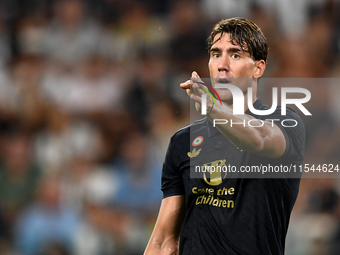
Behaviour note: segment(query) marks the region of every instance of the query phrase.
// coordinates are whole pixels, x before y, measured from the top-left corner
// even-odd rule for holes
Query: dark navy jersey
[[[162,190],[165,198],[176,195],[185,195],[186,215],[180,235],[180,254],[208,255],[212,254],[245,255],[277,255],[284,254],[285,241],[290,215],[298,194],[301,174],[297,173],[290,175],[283,175],[240,172],[240,170],[254,166],[254,170],[259,169],[264,166],[275,170],[291,167],[290,171],[294,172],[294,165],[303,165],[305,134],[304,126],[298,115],[292,109],[287,109],[287,116],[281,116],[281,110],[279,106],[276,111],[269,116],[256,116],[248,110],[246,113],[258,119],[276,119],[275,123],[283,132],[286,142],[286,149],[282,157],[275,159],[268,158],[241,151],[219,132],[207,118],[197,121],[175,133],[171,139],[164,163],[162,174]],[[264,110],[270,108],[257,100],[254,104],[255,109]],[[227,172],[228,168],[233,168],[234,172]],[[285,119],[291,119],[282,123]]]

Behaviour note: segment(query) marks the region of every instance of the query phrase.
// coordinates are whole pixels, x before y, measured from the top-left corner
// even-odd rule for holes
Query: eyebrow
[[[242,52],[246,52],[239,47],[232,47],[228,49],[227,52],[229,53]],[[210,52],[222,52],[222,50],[220,48],[216,47],[212,47],[210,50]]]

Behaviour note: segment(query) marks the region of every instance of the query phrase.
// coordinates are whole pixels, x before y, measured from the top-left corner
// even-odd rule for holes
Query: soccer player
[[[158,254],[182,254],[209,255],[213,254],[244,255],[248,254],[255,255],[284,254],[285,241],[290,215],[298,194],[300,178],[288,178],[291,176],[279,176],[272,178],[247,178],[247,174],[239,171],[247,166],[279,168],[303,164],[305,132],[303,123],[297,114],[288,108],[286,115],[282,117],[280,106],[268,116],[254,115],[255,110],[269,110],[268,106],[262,104],[256,93],[259,79],[265,71],[268,48],[266,39],[258,26],[249,20],[238,18],[234,18],[221,21],[215,25],[208,39],[210,59],[208,64],[212,86],[219,84],[233,84],[243,92],[245,114],[233,115],[234,96],[229,89],[216,89],[223,105],[207,100],[207,117],[177,131],[171,139],[163,167],[162,176],[163,199],[157,221],[145,251],[145,255]],[[190,80],[180,85],[195,102],[198,111],[203,107],[202,102],[205,86],[196,72],[193,72]],[[232,165],[238,172],[234,173],[202,170],[197,176],[192,175],[193,171],[198,169],[194,166],[218,167],[226,169]],[[215,119],[224,119],[235,124],[214,124]],[[297,125],[281,125],[284,119],[291,119]],[[252,110],[248,108],[248,96],[253,104]],[[252,96],[247,90],[252,87]],[[244,124],[251,121],[252,125]]]

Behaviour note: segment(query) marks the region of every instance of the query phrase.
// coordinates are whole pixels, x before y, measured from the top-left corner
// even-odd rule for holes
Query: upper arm
[[[184,218],[185,214],[184,200],[185,200],[183,195],[179,195],[175,196],[171,196],[163,199],[155,226],[146,249],[145,254],[176,254],[177,251],[180,232]]]

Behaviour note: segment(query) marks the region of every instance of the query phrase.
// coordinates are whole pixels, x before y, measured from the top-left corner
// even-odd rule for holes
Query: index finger
[[[191,80],[187,80],[186,82],[180,84],[180,87],[183,89],[190,89],[191,87],[192,81]]]

